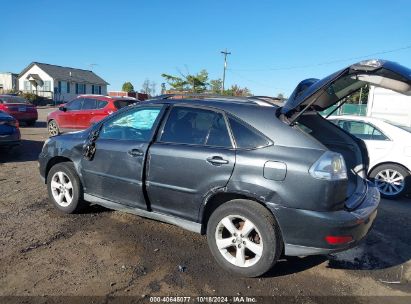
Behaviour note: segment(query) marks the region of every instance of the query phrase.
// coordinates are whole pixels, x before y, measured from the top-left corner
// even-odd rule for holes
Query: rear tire
[[[270,270],[278,260],[282,251],[283,243],[280,231],[277,223],[272,214],[263,206],[257,202],[241,199],[236,199],[223,204],[212,213],[207,225],[207,237],[209,246],[212,254],[220,266],[226,270],[236,275],[247,277],[255,277],[260,276]]]
[[[47,186],[49,198],[53,203],[56,208],[65,213],[77,213],[85,207],[85,203],[83,200],[83,188],[80,180],[72,163],[70,162],[63,162],[55,165],[51,168],[47,176]]]
[[[50,120],[48,123],[48,132],[50,136],[56,136],[60,134],[60,130],[58,125],[56,121],[54,120]]]
[[[389,199],[395,199],[403,196],[409,191],[411,182],[410,181],[411,177],[410,172],[403,167],[399,165],[393,164],[384,164],[377,167],[373,169],[369,175],[371,179],[379,190],[382,197]]]

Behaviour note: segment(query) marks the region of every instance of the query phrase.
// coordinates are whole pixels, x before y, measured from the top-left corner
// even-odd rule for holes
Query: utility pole
[[[228,52],[227,49],[225,51],[221,51],[222,54],[224,54],[224,68],[223,72],[222,89],[222,94],[224,93],[225,79],[226,70],[227,66],[227,55],[230,55],[231,53],[232,52]]]

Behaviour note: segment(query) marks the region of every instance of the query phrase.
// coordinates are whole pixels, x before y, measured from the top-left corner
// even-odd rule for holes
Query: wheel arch
[[[402,164],[398,163],[394,161],[385,161],[380,163],[379,163],[375,165],[370,169],[369,170],[368,176],[370,176],[371,172],[377,168],[381,166],[388,165],[394,165],[399,166],[403,168],[411,174],[411,170]]]
[[[268,207],[266,203],[250,195],[244,194],[245,193],[223,191],[219,191],[209,196],[205,201],[200,211],[199,217],[201,225],[201,234],[205,234],[207,227],[208,221],[212,213],[220,206],[232,200],[237,199],[241,199],[253,201],[258,203],[267,209],[272,215],[278,223],[278,220],[272,210]],[[281,226],[280,231],[281,233]]]
[[[70,159],[66,157],[62,156],[56,156],[52,158],[51,158],[48,162],[46,166],[45,175],[45,181],[47,181],[48,174],[52,167],[56,165],[57,164],[64,162],[69,162],[73,163],[74,162]]]

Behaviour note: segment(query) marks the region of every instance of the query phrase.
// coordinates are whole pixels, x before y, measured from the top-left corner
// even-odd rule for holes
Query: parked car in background
[[[411,191],[411,128],[406,126],[402,126],[392,122],[376,118],[360,116],[333,116],[328,119],[351,134],[364,141],[367,147],[370,161],[368,175],[378,188],[382,196],[389,198],[397,198]]]
[[[59,109],[51,113],[47,117],[48,131],[50,136],[54,136],[67,131],[72,131],[85,129],[91,126],[92,124],[101,120],[112,113],[124,107],[140,101],[136,99],[128,97],[127,98],[98,95],[81,95],[73,100],[59,107]]]
[[[0,95],[0,110],[5,112],[12,116],[20,122],[23,122],[30,126],[34,125],[38,118],[38,114],[37,109],[34,105],[30,104],[27,100],[19,96],[3,94],[4,95]]]
[[[11,116],[7,113],[3,111],[0,110],[0,147],[10,148],[12,147],[20,144],[20,136],[19,125],[18,120]]]

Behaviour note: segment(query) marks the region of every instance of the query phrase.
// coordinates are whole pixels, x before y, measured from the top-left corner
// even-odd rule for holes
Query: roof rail
[[[151,98],[155,100],[178,99],[194,98],[203,99],[208,99],[227,100],[231,100],[245,103],[254,104],[265,106],[271,106],[274,104],[258,96],[257,97],[251,96],[244,97],[242,96],[232,96],[212,94],[191,93],[187,94],[164,94]],[[266,98],[271,98],[270,96]]]

